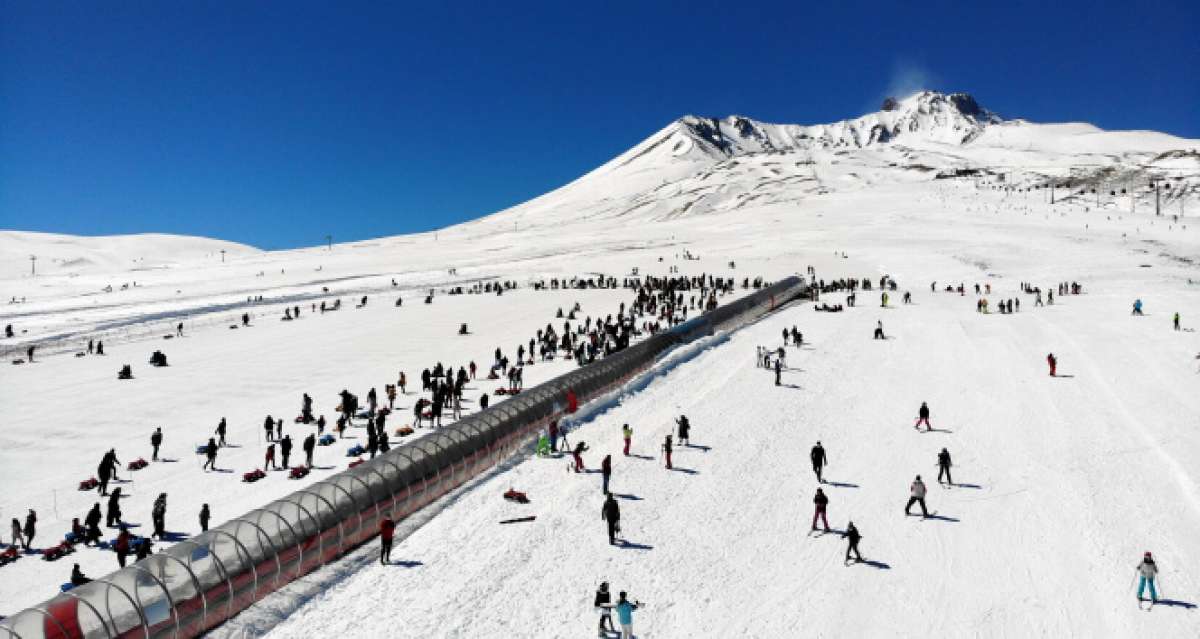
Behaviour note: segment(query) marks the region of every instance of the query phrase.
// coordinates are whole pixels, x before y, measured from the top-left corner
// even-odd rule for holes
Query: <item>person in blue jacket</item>
[[[632,602],[628,601],[626,592],[621,590],[616,607],[618,621],[621,626],[621,635],[622,639],[632,639],[633,635],[632,626],[632,612],[640,606],[640,602]]]

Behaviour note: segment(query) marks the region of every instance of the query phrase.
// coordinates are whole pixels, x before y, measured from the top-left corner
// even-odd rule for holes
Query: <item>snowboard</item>
[[[537,516],[525,516],[527,517],[514,518],[500,521],[499,524],[506,524],[526,522],[530,522],[535,520]]]

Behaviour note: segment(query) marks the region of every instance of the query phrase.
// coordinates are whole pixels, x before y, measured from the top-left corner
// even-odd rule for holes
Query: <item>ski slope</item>
[[[169,493],[167,529],[194,535],[200,503],[210,502],[216,523],[346,467],[345,442],[317,450],[315,472],[298,482],[274,473],[255,485],[242,484],[240,475],[263,462],[263,416],[282,417],[297,446],[312,428],[291,424],[306,391],[328,419],[343,387],[363,397],[407,372],[411,392],[425,366],[476,363],[485,371],[497,346],[510,353],[577,301],[592,318],[616,313],[628,290],[533,290],[529,283],[553,277],[693,274],[774,279],[815,267],[818,279],[894,277],[900,285],[886,310],[866,291],[844,314],[817,313],[807,303],[672,355],[651,376],[584,412],[571,438],[588,441],[587,467],[614,453],[613,488],[621,500],[626,548],[608,547],[600,517],[600,476],[568,474],[565,459],[517,458],[403,523],[390,567],[373,564],[375,544],[284,589],[213,633],[219,636],[579,636],[595,630],[590,597],[601,579],[647,603],[634,617],[639,636],[879,636],[1062,636],[1192,636],[1200,623],[1196,565],[1200,565],[1199,435],[1200,230],[1192,222],[1196,142],[1141,132],[1109,133],[1081,125],[988,124],[965,146],[940,125],[969,126],[910,100],[918,130],[872,148],[808,145],[780,150],[787,128],[763,132],[777,149],[744,146],[714,154],[674,124],[667,142],[653,138],[571,185],[513,209],[435,233],[276,252],[185,238],[174,244],[150,237],[97,241],[5,232],[0,291],[0,320],[18,333],[0,343],[6,361],[37,344],[38,363],[0,366],[0,523],[37,509],[40,548],[57,538],[98,499],[74,489],[112,446],[123,463],[150,455],[149,434],[162,426],[166,461],[122,476],[124,518],[148,528],[151,503],[159,492]],[[9,614],[53,596],[75,561],[93,578],[117,568],[113,554],[85,549],[52,564],[29,555],[0,570],[0,614]],[[818,438],[830,455],[830,524],[857,523],[865,556],[881,566],[842,566],[843,541],[836,535],[808,538],[815,484],[806,455]],[[1038,309],[1024,294],[1017,315],[977,314],[973,283],[993,285],[992,303],[1015,296],[1023,280],[1050,290],[1059,281],[1079,281],[1086,292]],[[1139,613],[1129,586],[1134,567],[1146,549],[1160,561],[1162,595],[1181,604]],[[812,345],[789,351],[783,388],[753,364],[756,345],[778,346],[781,330],[794,324]],[[678,413],[690,415],[696,449],[677,449],[675,473],[661,468],[658,447]],[[947,519],[922,521],[902,516],[909,482],[920,472],[930,487],[929,505]],[[223,416],[231,427],[215,473],[203,473],[194,451]],[[958,488],[936,487],[935,454],[945,445],[955,458]],[[521,287],[503,295],[444,295],[446,288],[512,280]],[[1146,179],[1158,175],[1179,181],[1156,218]],[[27,254],[67,246],[53,269],[29,277]],[[938,432],[918,434],[910,427],[921,401],[929,402]],[[537,363],[524,376],[528,386],[569,369],[562,363]],[[1024,189],[1069,176],[1079,181],[1050,204],[1047,191]],[[416,393],[400,397],[389,430],[408,422]],[[830,126],[849,135],[904,113]],[[92,336],[104,339],[107,356],[72,357]],[[620,424],[634,427],[634,459],[620,457]],[[963,167],[983,170],[976,178],[937,180],[933,173]],[[499,498],[510,486],[528,493],[533,503],[517,507]],[[934,281],[967,285],[966,296],[928,291]],[[144,363],[155,348],[166,352],[172,366],[156,370]],[[343,310],[314,315],[310,305],[336,299]],[[1046,376],[1046,353],[1058,355],[1062,378]],[[467,386],[472,401],[498,384],[481,380]],[[283,307],[301,306],[301,320],[281,323]],[[253,327],[229,331],[244,311],[254,315]],[[527,514],[537,521],[500,526],[498,520]],[[115,380],[124,363],[133,364],[135,380]],[[870,339],[879,319],[892,340]],[[1107,195],[1133,179],[1133,196]],[[1174,311],[1182,314],[1184,331],[1170,330]],[[163,340],[182,320],[185,337]],[[1148,316],[1128,315],[1139,297]]]

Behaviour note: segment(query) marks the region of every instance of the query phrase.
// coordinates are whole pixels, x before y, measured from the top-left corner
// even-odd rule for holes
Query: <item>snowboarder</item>
[[[690,428],[690,423],[688,419],[685,415],[681,415],[676,421],[678,428],[678,441],[680,445],[690,446],[689,438]]]
[[[632,613],[641,605],[640,602],[632,602],[628,601],[626,592],[621,590],[616,608],[619,622],[622,628],[621,635],[621,639],[633,639],[632,620]]]
[[[905,508],[905,512],[906,516],[911,514],[910,509],[915,503],[920,505],[923,517],[929,516],[925,501],[926,487],[918,474],[910,487],[910,498]]]
[[[1144,601],[1143,594],[1148,584],[1152,604],[1157,602],[1157,596],[1155,580],[1157,573],[1157,566],[1150,552],[1146,550],[1142,561],[1137,567],[1139,577],[1138,596],[1139,602]]]
[[[380,523],[380,540],[381,544],[380,557],[380,563],[385,565],[390,563],[390,554],[392,547],[395,528],[395,523],[391,518],[389,513],[386,512]]]
[[[70,578],[70,583],[76,587],[89,584],[92,580],[83,574],[78,563],[75,563],[73,567]]]
[[[629,456],[629,451],[631,443],[632,430],[628,423],[625,423],[622,428],[622,433],[624,445],[623,452],[624,456]]]
[[[602,493],[607,494],[609,493],[609,483],[612,471],[611,462],[611,455],[606,455],[602,461],[601,465],[602,483]]]
[[[152,447],[152,461],[157,461],[159,449],[161,445],[163,436],[161,431],[161,427],[158,427],[151,437],[150,440]]]
[[[828,464],[826,453],[820,441],[818,440],[810,452],[810,457],[812,464],[813,471],[817,477],[819,483],[824,483],[822,475],[824,465]]]
[[[848,563],[850,560],[850,555],[853,551],[857,562],[862,562],[863,560],[859,551],[858,546],[861,536],[858,530],[852,521],[848,523],[846,532],[842,536],[849,540],[844,562]]]
[[[154,502],[152,510],[152,519],[154,531],[152,536],[163,539],[166,533],[165,528],[165,520],[167,493],[161,493]]]
[[[610,545],[615,544],[616,535],[620,532],[620,510],[617,502],[612,494],[608,493],[605,501],[602,507],[602,520],[606,521],[609,540]]]
[[[938,482],[942,484],[942,476],[946,476],[946,486],[953,485],[950,471],[952,464],[950,455],[947,449],[943,448],[937,457],[938,468],[939,468]]]
[[[210,438],[204,448],[206,459],[206,461],[201,470],[216,470],[215,463],[217,455],[218,446],[214,438]]]
[[[207,532],[211,515],[209,504],[204,503],[199,513],[199,521],[202,532]]]
[[[611,617],[611,594],[609,590],[609,584],[602,581],[595,595],[594,605],[600,615],[598,630],[599,636],[606,637],[608,632],[616,632]]]
[[[827,496],[823,493],[823,489],[818,488],[814,497],[814,502],[815,508],[812,523],[811,530],[816,532],[818,517],[823,523],[825,532],[829,532],[830,529],[828,524],[826,512],[828,501]]]
[[[923,423],[926,427],[927,431],[932,430],[929,420],[929,416],[930,412],[926,402],[922,402],[921,407],[920,405],[918,418],[914,425],[915,429],[919,430],[919,426]]]
[[[1047,354],[1047,361],[1049,368],[1049,376],[1056,376],[1056,372],[1057,360],[1053,353]]]
[[[672,439],[669,433],[665,438],[662,448],[665,458],[665,467],[668,469],[673,469],[671,456],[672,454]]]
[[[225,417],[222,417],[215,431],[219,439],[219,445],[223,447],[227,445],[226,440],[227,423]]]

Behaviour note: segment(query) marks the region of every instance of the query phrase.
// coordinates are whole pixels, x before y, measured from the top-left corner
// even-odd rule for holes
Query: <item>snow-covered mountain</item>
[[[975,174],[1018,188],[1035,188],[1061,182],[1102,191],[1129,189],[1140,202],[1153,197],[1152,182],[1200,176],[1200,142],[1151,131],[1106,131],[1084,123],[1044,124],[1000,117],[967,94],[923,91],[899,100],[888,98],[878,112],[824,125],[770,124],[739,115],[719,119],[689,115],[676,120],[632,148],[566,186],[480,222],[485,225],[561,223],[575,219],[626,218],[657,220],[739,210],[753,203],[802,202],[836,191],[857,190],[877,184],[932,180],[948,175]],[[1165,195],[1178,198],[1179,190]]]

